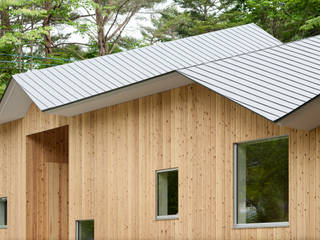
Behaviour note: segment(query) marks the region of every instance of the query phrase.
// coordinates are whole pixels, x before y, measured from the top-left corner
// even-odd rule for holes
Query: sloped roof
[[[283,44],[253,24],[237,27],[129,51],[41,70],[37,70],[21,74],[15,75],[7,88],[0,105],[0,124],[23,117],[32,101],[43,111],[67,116],[71,116],[148,95],[196,82],[228,98],[266,118],[284,125],[296,128],[311,129],[320,125],[320,36],[305,39],[287,44]]]
[[[320,94],[320,35],[306,39],[237,56],[204,64],[180,70],[179,72],[191,79],[222,95],[223,95],[270,120],[275,121],[285,116]]]
[[[96,58],[72,63],[45,69],[32,71],[16,75],[13,78],[24,90],[41,110],[44,111],[82,100],[94,96],[146,80],[164,74],[183,68],[189,67],[195,65],[238,55],[281,44],[281,42],[277,40],[254,24],[250,24],[196,36],[142,48]]]

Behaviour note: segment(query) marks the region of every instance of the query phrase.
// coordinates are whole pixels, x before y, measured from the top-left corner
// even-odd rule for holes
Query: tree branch
[[[105,39],[107,39],[107,37],[109,34],[111,30],[116,22],[119,15],[120,11],[125,5],[126,4],[131,0],[127,0],[122,4],[121,4],[119,8],[117,10],[116,15],[113,22],[112,23],[105,36]]]
[[[69,18],[69,20],[73,20],[71,21],[76,20],[82,18],[91,17],[96,15],[94,14],[88,14],[84,15],[76,15],[72,17]],[[62,21],[66,19],[64,18],[55,18],[52,20],[57,21]]]
[[[109,36],[106,35],[105,38],[106,42],[113,38],[117,33],[117,32],[121,31],[122,28],[126,28],[125,27],[128,23],[130,20],[138,10],[140,7],[139,5],[135,7],[132,11],[121,24],[119,24],[117,28],[113,31],[113,33]]]
[[[120,32],[117,37],[113,43],[112,47],[108,54],[111,54],[114,50],[116,46],[117,46],[119,41],[122,34],[122,33],[129,22],[129,20],[120,31]]]
[[[95,13],[93,14],[90,13],[88,9],[83,7],[87,14],[88,15],[92,15],[90,16],[95,22],[96,20],[97,19],[93,16],[97,15]]]
[[[78,45],[89,46],[91,45],[86,43],[72,42],[65,42],[67,43],[62,43],[52,44],[53,47],[57,47],[63,45]]]

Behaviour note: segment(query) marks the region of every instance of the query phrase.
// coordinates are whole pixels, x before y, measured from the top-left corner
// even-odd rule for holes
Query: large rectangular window
[[[80,221],[76,221],[76,239],[79,240],[94,240],[94,220],[78,220]]]
[[[7,198],[5,197],[1,198],[0,199],[0,228],[6,228],[7,226]]]
[[[176,219],[178,216],[178,169],[169,169],[167,170],[161,170],[156,172],[157,178],[157,219]]]
[[[273,227],[288,226],[288,151],[288,136],[283,137],[278,137],[235,144],[235,222],[235,227]]]

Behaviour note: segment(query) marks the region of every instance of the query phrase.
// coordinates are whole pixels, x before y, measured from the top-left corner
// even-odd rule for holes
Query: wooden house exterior
[[[289,64],[286,71],[272,66],[260,59],[256,64],[264,64],[264,74],[252,71],[252,75],[248,73],[247,85],[237,86],[245,81],[239,70],[239,82],[235,82],[233,73],[222,71],[233,60],[228,58],[216,64],[220,66],[202,65],[191,66],[185,70],[171,70],[166,73],[123,86],[119,85],[125,78],[112,82],[120,89],[113,89],[77,99],[70,99],[85,90],[74,84],[77,79],[73,72],[81,63],[45,70],[35,71],[15,76],[9,85],[0,104],[0,198],[5,197],[7,201],[7,222],[5,227],[0,227],[0,239],[78,239],[77,221],[94,220],[94,239],[239,239],[243,240],[252,239],[284,240],[288,239],[320,239],[320,115],[319,111],[320,77],[320,64],[310,55],[310,66],[304,62],[296,60],[296,68]],[[235,222],[235,154],[234,143],[268,138],[288,135],[289,215],[286,226],[251,227],[237,228]],[[171,219],[157,219],[157,170],[178,169],[178,212],[176,217]],[[88,79],[88,91],[97,91],[105,69],[92,70],[91,64],[101,64],[98,59],[87,61],[88,69],[78,68],[78,80]],[[275,82],[273,74],[277,74],[278,83],[271,87],[260,76],[268,77]],[[237,53],[234,61],[242,64],[243,59],[254,56]],[[51,85],[51,76],[56,83],[62,79],[66,85]],[[130,62],[126,67],[128,71],[140,71],[139,68],[131,69],[134,63]],[[301,83],[296,82],[295,77],[301,78]],[[277,72],[271,74],[267,67]],[[320,49],[313,54],[320,54]],[[270,38],[267,34],[265,42]],[[254,77],[256,82],[250,80]]]
[[[75,220],[80,219],[95,219],[95,239],[317,239],[320,235],[320,174],[320,129],[305,131],[280,127],[218,94],[196,84],[192,84],[182,87],[70,118],[41,113],[35,105],[31,106],[26,116],[22,119],[5,124],[0,127],[1,148],[0,163],[1,194],[8,197],[8,229],[0,229],[0,239],[65,239],[75,239]],[[290,143],[289,174],[290,178],[289,185],[289,227],[277,228],[233,229],[233,143],[241,141],[277,136],[288,134]],[[179,220],[155,220],[155,170],[173,167],[179,168]]]

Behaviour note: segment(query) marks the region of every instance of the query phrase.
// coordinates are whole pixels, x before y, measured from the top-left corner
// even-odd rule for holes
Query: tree
[[[320,34],[320,0],[244,0],[238,0],[238,5],[242,8],[238,9],[242,11],[246,19],[246,22],[253,22],[257,24],[281,41],[286,42],[311,36]]]
[[[38,0],[38,4],[35,6],[40,9],[45,11],[45,14],[42,19],[42,24],[43,28],[48,29],[47,34],[44,35],[45,56],[50,56],[53,52],[53,45],[51,35],[51,30],[52,26],[55,26],[69,23],[73,20],[80,17],[75,11],[74,13],[74,8],[76,5],[77,1],[71,0],[54,0],[56,1],[48,0]]]
[[[58,0],[54,1],[42,0],[2,0],[0,3],[0,64],[1,71],[0,76],[0,93],[13,74],[21,72],[34,68],[41,68],[64,63],[66,61],[56,61],[56,59],[49,58],[53,52],[53,48],[51,34],[51,30],[57,26],[69,22],[69,16],[74,16],[73,12],[72,0]],[[40,56],[36,57],[33,55],[37,52]]]
[[[159,13],[161,17],[152,19],[153,27],[144,27],[142,33],[147,41],[151,44],[158,41],[165,41],[201,34],[243,24],[243,20],[239,17],[235,18],[236,15],[231,11],[237,4],[237,2],[233,0],[174,0],[175,6],[170,6]],[[229,21],[228,18],[233,18],[233,21]]]
[[[311,35],[316,35],[320,34],[320,16],[312,18],[308,20],[307,20],[303,26],[301,26],[300,30],[304,31],[310,34]]]
[[[161,0],[83,0],[79,2],[81,6],[91,17],[83,19],[78,24],[78,30],[84,35],[88,36],[91,42],[96,42],[98,47],[98,52],[100,56],[113,53],[119,42],[121,40],[122,34],[129,22],[138,11],[143,8],[151,8],[155,3],[163,1]]]
[[[0,79],[0,92],[2,92],[5,86],[13,74],[26,70],[26,64],[30,65],[30,59],[25,62],[26,59],[22,58],[24,48],[30,47],[32,53],[33,44],[42,40],[43,35],[47,33],[46,29],[39,27],[35,27],[34,22],[34,18],[43,14],[41,11],[35,10],[31,7],[32,3],[31,1],[14,0],[2,0],[0,6],[1,25],[0,32],[0,66],[1,70]]]
[[[185,16],[178,11],[176,7],[171,6],[160,12],[160,17],[152,16],[151,20],[152,26],[143,27],[141,32],[146,42],[151,45],[157,42],[164,42],[173,40],[181,37],[182,33],[183,26],[185,22],[184,20]]]
[[[1,40],[3,44],[17,44],[24,47],[26,45],[31,45],[35,44],[34,41],[38,41],[38,44],[43,44],[45,47],[45,56],[52,54],[52,48],[51,31],[53,27],[64,24],[68,24],[76,15],[74,12],[74,6],[77,1],[73,0],[57,0],[53,1],[49,0],[3,0],[1,3],[1,8],[0,10],[2,30],[1,35]],[[39,42],[40,39],[44,41]]]
[[[320,0],[173,0],[179,8],[170,7],[161,12],[160,18],[153,20],[153,28],[145,28],[143,33],[147,42],[152,43],[156,41],[165,41],[177,38],[190,36],[231,27],[248,23],[255,23],[281,41],[286,42],[320,34]]]

